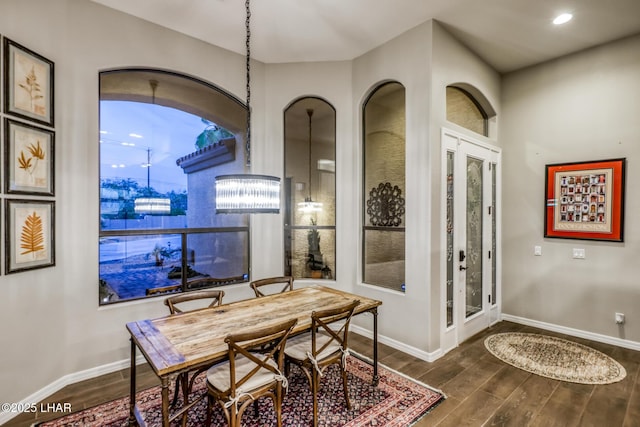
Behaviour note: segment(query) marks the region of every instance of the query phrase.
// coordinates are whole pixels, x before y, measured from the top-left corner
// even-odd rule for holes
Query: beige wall
[[[56,267],[0,276],[0,321],[2,328],[3,349],[0,353],[0,402],[19,402],[67,375],[126,360],[129,356],[128,335],[124,325],[129,321],[163,315],[166,309],[160,299],[98,307],[98,95],[98,71],[125,66],[155,67],[181,71],[215,83],[239,98],[244,99],[244,57],[194,40],[84,0],[3,0],[0,4],[0,30],[2,34],[55,62],[56,214]],[[262,97],[257,87],[256,100]]]
[[[432,297],[430,302],[432,338],[430,348],[446,351],[457,343],[456,331],[442,331],[446,323],[443,300],[447,297],[441,293],[441,287],[446,280],[444,268],[444,255],[442,250],[445,244],[441,231],[445,220],[441,217],[444,184],[442,180],[446,174],[441,168],[441,132],[443,127],[488,144],[501,147],[501,139],[497,137],[496,124],[501,117],[500,98],[500,75],[443,29],[444,28],[435,22],[433,30],[433,50],[432,83],[430,97],[432,108],[428,130],[430,137],[428,178],[431,182],[431,192],[428,198],[429,206],[429,222],[431,226],[428,237],[432,249],[429,254],[432,268],[425,273],[431,286]],[[497,117],[489,120],[489,137],[484,137],[446,120],[446,87],[453,84],[460,85],[475,93],[483,94],[485,102],[484,111],[495,111]]]
[[[456,127],[445,121],[446,85],[463,82],[481,90],[498,113],[500,136],[498,141],[495,126],[487,141],[504,147],[504,309],[509,314],[640,342],[640,328],[635,317],[639,300],[636,282],[639,227],[632,221],[637,204],[632,183],[639,179],[633,165],[638,159],[639,38],[632,39],[506,76],[502,95],[499,75],[433,22],[427,22],[354,60],[343,62],[265,65],[256,62],[252,68],[252,172],[281,175],[283,170],[283,109],[294,99],[307,95],[323,97],[336,108],[337,252],[337,287],[381,299],[380,334],[388,343],[424,358],[439,354],[441,309],[440,292],[440,131],[443,126]],[[3,325],[3,350],[0,355],[0,402],[17,402],[56,384],[67,375],[117,368],[130,357],[126,322],[166,314],[160,298],[98,308],[98,71],[125,66],[155,67],[184,72],[214,83],[243,100],[245,90],[244,57],[82,0],[3,0],[0,4],[0,29],[2,34],[55,61],[56,199],[57,254],[55,267],[1,277],[0,320]],[[406,295],[360,285],[361,104],[373,87],[385,80],[397,80],[407,88],[406,151],[407,240],[406,245]],[[625,156],[629,161],[627,203],[626,244],[542,240],[542,192],[544,163]],[[282,221],[280,215],[252,216],[252,276],[257,277],[280,274],[282,267]],[[251,296],[245,284],[226,288],[230,301]],[[628,323],[621,331],[612,323],[614,310],[627,313]],[[586,247],[587,261],[570,260],[571,247]],[[371,318],[362,316],[354,323],[370,329]],[[543,257],[532,258],[535,244],[543,245]]]
[[[66,381],[122,367],[129,357],[129,342],[125,324],[130,321],[164,315],[166,311],[162,298],[98,307],[98,173],[98,72],[107,69],[134,66],[176,70],[213,83],[242,100],[245,96],[244,56],[190,38],[84,0],[3,0],[0,4],[0,29],[2,34],[55,62],[56,170],[56,267],[0,277],[3,296],[0,300],[0,320],[4,326],[2,340],[8,344],[0,354],[0,402],[14,402],[51,392]],[[255,61],[252,65],[252,172],[281,176],[283,169],[282,134],[282,110],[295,98],[309,94],[325,98],[344,114],[337,117],[337,136],[340,156],[347,159],[335,173],[347,181],[352,173],[350,148],[351,122],[350,63],[275,65],[269,68]],[[280,215],[260,215],[252,218],[252,276],[259,277],[282,274],[282,223]],[[253,297],[246,283],[225,288],[227,301]],[[339,191],[339,204],[352,199],[348,187]],[[348,246],[354,244],[347,234],[338,238],[338,245]],[[341,274],[351,277],[349,264],[343,262]],[[338,213],[337,224],[344,223],[344,213]],[[274,90],[264,90],[267,82]]]
[[[3,338],[12,343],[2,354],[1,383],[16,386],[0,388],[1,401],[20,401],[70,375],[100,369],[112,369],[128,359],[129,347],[126,322],[165,314],[161,298],[98,308],[98,71],[125,66],[155,67],[184,72],[212,82],[242,99],[244,91],[243,57],[86,1],[76,0],[5,0],[0,6],[0,26],[3,34],[56,62],[55,100],[57,152],[56,167],[56,267],[2,277],[4,297],[0,301],[3,324],[12,325]],[[440,144],[429,135],[431,39],[432,23],[426,23],[354,61],[272,65],[252,64],[253,137],[252,172],[281,175],[283,168],[283,110],[295,98],[308,95],[324,98],[336,108],[337,206],[337,287],[382,299],[385,303],[380,315],[380,334],[391,343],[423,356],[437,349],[438,314],[430,311],[431,288],[429,278],[429,246],[422,244],[430,232],[429,212],[431,189],[429,167],[432,146]],[[407,228],[415,231],[407,241],[407,293],[402,295],[360,285],[360,226],[361,174],[360,119],[361,104],[372,87],[388,79],[400,81],[407,89]],[[257,278],[282,273],[282,223],[280,215],[252,216],[252,275]],[[230,301],[250,296],[245,285],[226,288]],[[357,319],[362,327],[370,330],[371,318]],[[463,49],[455,55],[470,55]]]
[[[351,91],[350,87],[351,63],[346,61],[337,62],[290,64],[269,64],[265,70],[266,103],[264,109],[267,115],[265,126],[265,143],[269,156],[265,161],[275,169],[274,175],[282,176],[284,172],[284,111],[294,101],[307,96],[322,98],[336,109],[335,126],[336,148],[336,205],[340,206],[346,200],[351,200],[350,187],[339,185],[344,181],[350,181],[353,171],[348,166],[351,162],[350,146],[351,124],[348,113],[351,107]],[[261,240],[263,247],[268,244],[268,256],[257,256],[252,259],[252,272],[256,278],[282,274],[284,262],[283,249],[282,215],[253,215],[252,220],[252,233],[253,241]],[[338,231],[343,227],[345,214],[339,210],[336,213],[335,223],[337,228],[336,241],[336,256],[340,257],[341,248],[351,243],[347,235]],[[352,277],[350,266],[343,262],[336,262],[335,277],[342,278]],[[348,279],[335,284],[348,290],[351,286]],[[326,236],[321,238],[321,244],[332,244]],[[306,247],[306,236],[301,244]],[[297,283],[305,283],[299,279]]]
[[[429,95],[430,91],[429,84],[431,57],[431,33],[432,23],[426,23],[415,28],[354,60],[353,65],[353,113],[354,133],[352,139],[356,152],[353,166],[358,165],[356,178],[354,182],[358,207],[353,209],[351,225],[353,240],[360,243],[361,199],[362,177],[361,173],[362,153],[362,104],[373,89],[383,82],[393,80],[402,84],[406,91],[406,157],[405,194],[406,201],[405,226],[407,231],[405,245],[405,278],[406,290],[404,294],[361,284],[361,249],[359,244],[354,252],[345,255],[357,268],[353,279],[355,292],[384,301],[380,311],[380,334],[392,338],[395,344],[403,343],[406,347],[422,354],[428,351],[428,343],[431,335],[428,302],[430,297],[428,281],[424,279],[429,266],[428,260],[429,247],[423,244],[428,233],[425,197],[415,197],[420,193],[428,195],[427,172],[429,137],[426,131],[430,110]],[[356,323],[363,324],[363,319],[356,319]]]
[[[640,181],[640,171],[637,166],[640,161],[640,103],[640,35],[506,75],[503,80],[502,116],[500,130],[500,139],[503,145],[504,183],[503,208],[503,313],[540,322],[636,342],[637,347],[640,340],[640,289],[638,285],[640,244],[640,225],[635,221],[640,204],[640,195],[636,183]],[[624,233],[625,243],[617,243],[543,238],[545,164],[616,158],[627,158],[627,179]],[[586,260],[572,259],[572,248],[585,248]],[[626,313],[627,323],[620,328],[614,321],[615,312]],[[533,257],[534,245],[542,246],[542,257]]]

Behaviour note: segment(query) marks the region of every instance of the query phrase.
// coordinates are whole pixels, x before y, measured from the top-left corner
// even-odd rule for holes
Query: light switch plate
[[[584,259],[586,258],[585,249],[583,248],[573,248],[573,258],[576,259]]]
[[[540,246],[534,246],[534,255],[537,256],[541,256],[542,254],[542,247]]]

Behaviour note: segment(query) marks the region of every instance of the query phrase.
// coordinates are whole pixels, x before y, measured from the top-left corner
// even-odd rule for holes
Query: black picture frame
[[[55,201],[46,200],[5,199],[5,274],[9,274],[53,266],[55,265]]]
[[[4,143],[5,173],[4,186],[6,194],[19,194],[45,196],[54,196],[55,192],[54,180],[55,172],[55,131],[27,123],[5,118],[4,123],[5,139]]]
[[[54,123],[54,63],[46,58],[10,39],[5,37],[3,41],[4,71],[4,113],[9,114],[47,126],[53,127]]]

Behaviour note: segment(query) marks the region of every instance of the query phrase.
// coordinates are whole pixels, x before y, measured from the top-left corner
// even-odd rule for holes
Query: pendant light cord
[[[245,23],[246,31],[246,95],[247,117],[246,142],[245,151],[246,149],[246,164],[249,168],[251,165],[250,149],[251,131],[251,113],[250,100],[251,96],[250,81],[250,39],[251,35],[250,28],[250,19],[251,15],[250,6],[250,0],[246,0],[245,4],[246,12],[246,19]]]
[[[310,108],[306,110],[308,115],[309,123],[309,139],[308,137],[309,145],[309,180],[308,202],[312,201],[311,189],[312,169],[312,155],[311,151],[312,143],[312,117],[314,110]]]

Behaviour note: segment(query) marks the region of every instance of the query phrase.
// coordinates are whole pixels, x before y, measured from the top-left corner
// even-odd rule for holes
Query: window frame
[[[105,230],[101,226],[102,210],[100,207],[98,215],[99,227],[98,242],[105,238],[159,235],[180,235],[180,255],[181,277],[178,289],[171,293],[195,291],[202,288],[190,288],[188,275],[189,255],[187,244],[189,236],[210,233],[246,233],[244,243],[244,256],[240,262],[244,271],[242,276],[235,276],[229,281],[221,280],[222,286],[227,284],[247,282],[250,278],[251,266],[251,233],[250,222],[248,214],[241,215],[238,221],[243,225],[235,226],[227,226],[172,228],[111,229]],[[149,68],[129,67],[100,71],[98,76],[100,84],[98,100],[100,109],[100,103],[104,100],[113,100],[151,103],[147,97],[124,90],[118,93],[112,92],[105,97],[102,88],[102,76],[107,75],[114,75],[118,73],[141,73],[141,75],[152,75],[165,76],[172,79],[184,79],[198,89],[202,86],[210,90],[212,95],[209,100],[220,111],[232,108],[236,109],[222,120],[226,123],[237,121],[237,126],[230,126],[235,137],[246,134],[246,121],[247,105],[231,94],[215,85],[195,77],[180,72]],[[160,104],[173,108],[218,122],[214,112],[206,112],[206,102],[201,100],[190,105],[185,102],[190,99],[186,92],[183,99],[176,98],[167,104]],[[101,262],[99,258],[99,305],[103,306],[155,297],[163,293],[153,293],[126,299],[104,300],[100,268]],[[101,164],[99,160],[99,178],[98,187],[101,194],[102,176]],[[243,117],[239,117],[240,109],[244,110]],[[101,125],[101,115],[99,110],[98,119]],[[233,152],[235,163],[239,161]],[[240,153],[245,151],[240,148]],[[155,104],[155,92],[153,98]]]
[[[455,85],[449,85],[446,87],[445,94],[448,89],[458,90],[478,112],[482,118],[483,124],[482,122],[483,131],[480,135],[487,137],[489,136],[489,119],[490,117],[483,107],[480,101],[468,90],[462,87]],[[449,101],[449,97],[447,93],[445,103],[446,101],[445,111],[446,109],[446,120],[457,125],[462,127],[472,132],[477,133],[475,130],[468,127],[456,121],[451,120],[448,115]]]
[[[332,231],[334,236],[333,243],[333,270],[322,270],[321,277],[301,277],[293,276],[297,279],[325,279],[335,280],[338,262],[337,249],[337,230],[336,225],[337,203],[336,190],[337,192],[337,183],[334,178],[333,193],[333,225],[320,224],[308,225],[290,224],[287,215],[287,211],[296,209],[296,206],[291,206],[290,201],[294,199],[293,194],[296,190],[285,184],[284,188],[285,208],[283,216],[283,246],[284,274],[293,273],[291,262],[293,255],[288,256],[288,252],[291,248],[289,242],[293,239],[288,237],[297,230],[317,231],[319,232],[325,230]],[[330,109],[332,113],[333,127],[333,147],[332,151],[334,164],[337,164],[336,154],[337,150],[337,112],[335,107],[327,100],[321,97],[312,95],[298,97],[291,101],[283,111],[283,135],[284,139],[283,150],[284,161],[283,162],[283,175],[288,182],[287,153],[287,113],[295,106],[299,103],[310,102],[318,102]],[[295,222],[295,214],[293,218]],[[319,169],[316,168],[319,174]]]
[[[394,80],[387,80],[373,87],[362,104],[361,112],[362,136],[362,196],[361,200],[362,204],[361,213],[362,226],[361,231],[361,267],[362,283],[379,288],[403,293],[406,292],[406,263],[403,270],[403,278],[400,290],[390,286],[385,286],[380,284],[368,283],[366,275],[367,259],[366,235],[368,231],[380,231],[398,233],[403,233],[403,240],[405,247],[403,255],[403,263],[406,262],[406,227],[394,227],[367,225],[368,220],[366,210],[367,202],[366,198],[369,191],[367,187],[366,177],[367,139],[367,130],[366,111],[369,104],[373,97],[383,88],[390,85],[398,85],[404,90],[405,126],[404,132],[405,156],[406,156],[406,87],[398,81]],[[405,158],[405,167],[403,173],[403,184],[406,191],[406,157]],[[403,213],[403,217],[406,224],[406,218]]]

